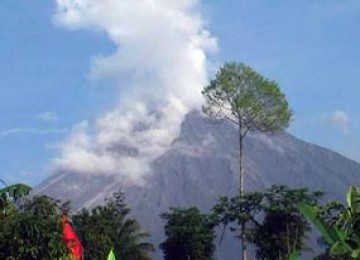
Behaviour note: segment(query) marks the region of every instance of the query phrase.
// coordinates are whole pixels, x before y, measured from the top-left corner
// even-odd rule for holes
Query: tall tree
[[[200,212],[196,207],[186,209],[182,208],[173,208],[168,212],[162,214],[161,217],[166,221],[165,230],[166,240],[159,245],[164,254],[164,260],[186,260],[190,259],[203,260],[211,260],[215,247],[213,243],[215,236],[214,227],[214,223],[210,217]]]
[[[291,120],[292,114],[285,96],[281,91],[278,85],[275,81],[268,80],[251,68],[241,63],[226,63],[219,71],[209,85],[205,87],[202,93],[207,103],[203,107],[203,111],[211,117],[217,119],[225,119],[230,121],[238,126],[239,149],[240,193],[241,197],[244,193],[245,189],[244,184],[245,175],[244,168],[244,140],[247,133],[256,131],[265,132],[272,132],[286,128],[289,124]],[[243,259],[247,259],[245,236],[245,225],[241,231],[241,240],[243,255]]]

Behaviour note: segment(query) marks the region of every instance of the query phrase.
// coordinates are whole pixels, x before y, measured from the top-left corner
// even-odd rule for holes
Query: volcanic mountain
[[[152,171],[141,184],[134,184],[123,177],[119,168],[119,175],[111,175],[89,174],[60,171],[56,172],[37,187],[38,191],[62,200],[71,200],[74,208],[92,207],[101,203],[115,191],[123,190],[134,215],[140,222],[143,228],[150,231],[153,243],[157,245],[163,240],[163,222],[158,215],[170,207],[179,206],[195,206],[207,211],[220,195],[233,195],[237,193],[239,184],[237,128],[229,122],[215,123],[206,118],[200,112],[194,111],[186,115],[181,127],[180,132],[167,151],[153,161],[151,165]],[[349,185],[359,184],[360,167],[358,163],[327,149],[300,140],[286,132],[279,132],[273,135],[263,134],[249,134],[245,141],[245,159],[246,169],[245,186],[248,191],[261,190],[275,184],[283,184],[293,187],[306,187],[312,190],[324,191],[327,198],[342,200]],[[240,246],[228,233],[228,242],[218,252],[222,259],[233,259]],[[131,151],[120,145],[113,147],[114,152],[122,153]]]

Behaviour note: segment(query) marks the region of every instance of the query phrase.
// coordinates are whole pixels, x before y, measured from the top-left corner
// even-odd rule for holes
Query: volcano
[[[126,177],[122,175],[119,168],[119,175],[90,174],[71,172],[59,170],[54,173],[37,187],[38,191],[45,194],[63,201],[70,200],[74,208],[93,207],[104,202],[104,198],[110,197],[113,192],[120,190],[124,191],[128,204],[132,209],[132,213],[140,222],[142,227],[151,233],[151,240],[156,246],[164,240],[163,223],[159,215],[170,207],[181,206],[187,207],[196,206],[205,211],[209,209],[221,195],[236,195],[239,187],[239,175],[238,162],[239,152],[236,126],[228,122],[212,122],[196,110],[187,114],[181,125],[180,132],[167,151],[151,162],[151,174],[147,175],[141,184],[128,181]],[[283,184],[294,188],[301,187],[325,192],[325,198],[342,200],[349,185],[359,184],[360,170],[360,164],[337,153],[321,147],[302,141],[286,132],[279,132],[275,134],[249,134],[245,141],[245,186],[247,191],[262,190],[275,184]],[[240,247],[239,242],[233,238],[233,234],[228,234],[227,239],[218,250],[217,255],[221,259],[236,259]],[[112,147],[118,153],[131,152],[120,144]],[[161,253],[158,249],[157,258],[161,258]]]

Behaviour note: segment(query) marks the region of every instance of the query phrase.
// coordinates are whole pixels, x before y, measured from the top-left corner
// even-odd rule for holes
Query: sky
[[[68,4],[73,0],[44,1],[2,0],[0,4],[0,137],[0,178],[9,183],[23,182],[35,185],[45,179],[53,170],[54,161],[60,158],[62,162],[72,158],[64,156],[64,144],[70,143],[79,126],[100,120],[105,126],[102,133],[109,128],[105,119],[118,114],[119,92],[129,92],[128,82],[121,78],[102,76],[104,66],[113,61],[115,65],[124,66],[122,60],[129,62],[133,56],[140,62],[142,57],[129,55],[135,50],[126,45],[137,40],[117,36],[113,29],[113,24],[121,26],[129,21],[141,24],[141,20],[126,20],[111,24],[100,16],[90,17],[91,13],[79,12],[82,17],[74,21],[59,12],[59,3]],[[265,76],[278,82],[286,96],[294,112],[294,119],[288,131],[294,135],[306,141],[329,148],[360,162],[360,104],[357,99],[360,95],[360,53],[358,49],[360,43],[360,0],[273,0],[231,0],[221,1],[209,0],[197,1],[196,12],[187,6],[176,6],[176,1],[168,0],[170,9],[187,13],[191,26],[177,38],[170,38],[181,46],[186,46],[181,37],[194,37],[202,42],[189,46],[206,55],[210,73],[199,72],[191,77],[201,80],[205,75],[211,78],[211,71],[227,61],[237,61],[246,63]],[[161,21],[153,25],[162,26],[160,13],[154,8],[147,19]],[[192,32],[193,27],[203,29],[212,36]],[[129,27],[135,31],[145,37],[151,37],[137,27]],[[157,50],[156,45],[165,41],[150,41],[146,44]],[[171,65],[173,61],[170,57],[164,55],[164,64]],[[160,48],[171,51],[173,46],[166,44]],[[201,14],[201,25],[197,24],[196,14]],[[153,35],[153,39],[163,37],[160,29],[160,35]],[[99,70],[101,80],[94,76]],[[150,86],[145,94],[152,95]],[[156,88],[154,79],[154,88],[156,93],[162,90]],[[149,26],[150,33],[157,30]],[[185,0],[191,7],[192,0]],[[158,101],[155,96],[150,102]],[[147,82],[142,79],[137,84]],[[151,67],[159,73],[160,69]],[[191,101],[186,107],[193,106]]]

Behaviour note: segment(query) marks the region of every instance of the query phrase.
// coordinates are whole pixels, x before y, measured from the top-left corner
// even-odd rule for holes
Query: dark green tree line
[[[217,221],[218,225],[223,227],[223,231],[227,227],[234,232],[236,237],[240,237],[239,232],[241,226],[246,225],[245,238],[248,242],[253,244],[255,248],[256,259],[289,259],[290,256],[298,254],[307,249],[304,240],[309,235],[311,230],[308,222],[304,216],[300,213],[297,207],[297,203],[308,203],[315,206],[323,194],[319,192],[311,192],[306,189],[291,189],[285,186],[273,186],[263,192],[248,192],[243,195],[230,198],[226,197],[220,198],[217,204],[215,204],[212,210],[213,215]]]
[[[164,254],[164,259],[169,260],[186,260],[190,259],[195,260],[211,260],[215,249],[213,242],[215,238],[215,230],[214,232],[215,223],[209,215],[202,214],[197,208],[193,207],[191,208],[172,208],[167,212],[162,214],[161,216],[166,222],[164,229],[165,229],[166,240],[159,246]]]
[[[73,221],[73,226],[83,245],[85,259],[105,259],[112,247],[117,259],[132,260],[142,260],[151,259],[151,253],[155,250],[152,245],[144,241],[149,235],[141,230],[139,224],[136,220],[129,217],[130,209],[126,206],[123,193],[115,193],[113,197],[107,200],[104,206],[99,206],[90,211],[85,209],[75,214],[69,214],[69,203],[63,203],[45,196],[35,196],[25,197],[31,189],[27,186],[22,184],[8,186],[0,190],[0,259],[11,260],[24,259],[65,260],[69,259],[69,253],[63,241],[61,215],[65,211]]]
[[[68,253],[66,248],[62,240],[62,231],[61,220],[56,201],[44,196],[36,196],[30,199],[27,199],[18,205],[9,204],[8,209],[0,220],[0,259],[42,259],[46,260],[57,259],[67,259]]]
[[[144,240],[149,237],[148,233],[141,230],[140,226],[137,220],[129,217],[130,210],[126,205],[123,192],[117,192],[108,200],[104,206],[99,206],[91,210],[84,209],[79,213],[72,216],[74,226],[85,249],[84,255],[84,259],[105,259],[112,247],[117,260],[118,259],[125,260],[144,260],[151,259],[151,255],[155,250],[152,244],[148,243]]]

